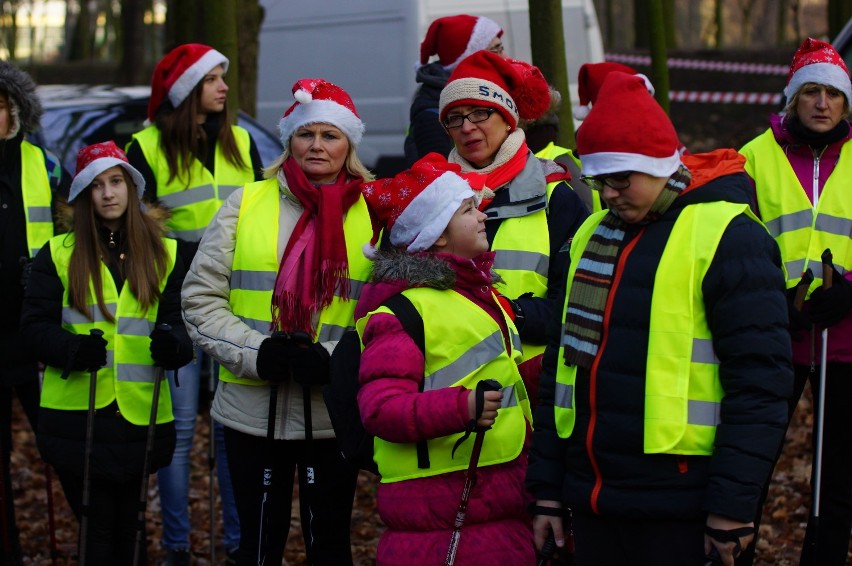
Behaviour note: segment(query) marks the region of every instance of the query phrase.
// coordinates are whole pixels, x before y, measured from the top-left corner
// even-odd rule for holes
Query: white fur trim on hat
[[[461,78],[449,82],[441,92],[439,103],[439,113],[443,122],[444,110],[451,104],[455,106],[464,105],[476,106],[482,104],[488,106],[504,108],[514,119],[512,126],[516,125],[519,118],[519,114],[516,103],[506,90],[499,85],[490,81],[473,77]],[[457,104],[462,100],[463,104]]]
[[[289,139],[297,129],[310,124],[321,123],[331,124],[339,129],[345,134],[352,145],[357,146],[362,139],[365,127],[362,121],[346,107],[333,101],[312,99],[308,102],[301,102],[288,114],[279,121],[280,140],[285,148],[289,147]]]
[[[96,177],[105,171],[115,166],[121,166],[128,172],[136,186],[138,194],[138,199],[142,199],[145,187],[145,181],[141,173],[127,162],[114,157],[103,157],[92,161],[81,171],[74,178],[69,192],[68,203],[72,202],[78,196],[91,184]]]
[[[479,50],[487,49],[492,40],[500,33],[501,28],[497,23],[490,19],[485,17],[478,17],[472,31],[464,52],[453,62],[445,67],[446,70],[451,71],[464,59]]]
[[[229,61],[223,54],[214,49],[211,49],[202,56],[182,73],[175,81],[169,90],[168,97],[173,107],[177,108],[189,95],[198,83],[203,79],[206,74],[219,65],[223,65],[225,72],[228,69]]]
[[[452,172],[446,172],[434,180],[409,203],[394,223],[390,235],[390,243],[397,247],[406,246],[408,252],[416,252],[428,250],[439,238],[464,200],[476,196],[470,186],[463,178]]]
[[[843,93],[846,98],[847,105],[852,105],[852,85],[849,74],[845,72],[843,68],[836,64],[830,63],[812,63],[802,67],[794,73],[784,90],[787,105],[791,102],[794,96],[805,83],[814,83],[834,87]]]
[[[621,172],[632,171],[644,173],[654,177],[669,177],[676,172],[681,164],[680,152],[676,150],[670,157],[653,157],[635,153],[615,152],[603,152],[581,155],[582,175],[587,176],[595,176]]]

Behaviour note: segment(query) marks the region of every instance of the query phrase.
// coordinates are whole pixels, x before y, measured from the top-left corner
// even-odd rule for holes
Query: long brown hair
[[[167,272],[169,265],[169,256],[162,239],[164,228],[158,221],[142,211],[136,187],[127,171],[121,167],[128,193],[128,206],[123,218],[123,226],[126,257],[124,261],[125,284],[129,285],[132,292],[145,312],[161,298],[160,282]],[[69,305],[91,320],[95,319],[88,305],[90,280],[93,285],[99,310],[108,321],[115,322],[115,317],[104,304],[103,283],[101,276],[101,258],[109,258],[109,252],[98,233],[100,222],[95,213],[91,198],[91,184],[73,201],[74,215],[72,230],[76,241],[69,264]]]
[[[160,145],[165,154],[169,170],[169,183],[176,179],[185,179],[188,184],[190,167],[197,155],[206,155],[208,139],[203,128],[196,120],[198,114],[204,81],[202,80],[193,89],[189,96],[175,109],[167,102],[161,106],[155,117],[155,123],[161,134]],[[240,153],[231,128],[232,116],[226,103],[224,109],[219,113],[220,121],[216,139],[211,142],[218,144],[227,161],[238,168],[244,168],[248,166]]]

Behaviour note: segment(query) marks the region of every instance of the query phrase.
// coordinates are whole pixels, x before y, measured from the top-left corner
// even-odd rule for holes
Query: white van
[[[505,30],[504,43],[510,57],[531,61],[527,0],[305,0],[261,0],[266,12],[260,35],[257,118],[260,123],[275,130],[282,114],[293,102],[291,87],[301,77],[322,77],[341,86],[350,94],[367,129],[358,152],[365,164],[380,176],[392,175],[404,166],[403,145],[409,117],[409,107],[416,88],[415,69],[419,59],[419,45],[431,21],[442,16],[464,13],[491,18]],[[582,63],[603,61],[602,40],[592,0],[563,0],[563,21],[569,79],[574,80]],[[577,105],[576,84],[571,84],[572,98]]]

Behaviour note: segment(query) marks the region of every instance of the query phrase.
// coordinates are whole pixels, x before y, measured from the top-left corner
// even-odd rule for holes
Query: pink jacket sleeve
[[[361,386],[357,397],[362,420],[367,431],[387,441],[405,443],[435,438],[463,431],[469,418],[467,397],[471,390],[459,387],[453,387],[419,393],[419,386],[424,374],[424,356],[396,317],[389,314],[380,313],[372,316],[366,327],[362,338],[365,348],[361,355],[359,375]]]

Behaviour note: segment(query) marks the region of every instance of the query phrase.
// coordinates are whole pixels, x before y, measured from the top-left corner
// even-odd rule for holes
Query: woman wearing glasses
[[[568,261],[568,245],[575,231],[588,215],[588,210],[566,182],[570,177],[562,166],[552,161],[537,158],[527,147],[524,132],[517,127],[519,118],[534,119],[546,112],[550,98],[548,86],[538,68],[519,61],[505,59],[490,51],[479,51],[462,61],[453,72],[440,98],[440,120],[455,145],[447,160],[461,166],[463,173],[476,173],[486,176],[480,209],[487,215],[486,228],[490,250],[496,252],[494,268],[506,283],[497,289],[508,299],[523,343],[524,357],[521,372],[534,403],[541,357],[545,342],[545,328],[553,313],[559,283]]]
[[[410,107],[410,124],[404,147],[406,159],[409,167],[422,157],[431,152],[436,152],[446,157],[453,146],[438,118],[439,95],[448,81],[450,74],[464,58],[482,49],[501,55],[505,52],[502,41],[503,31],[498,24],[489,18],[462,14],[438,18],[431,23],[420,48],[420,65],[416,71],[416,82],[420,84]],[[433,56],[438,58],[429,62]]]

